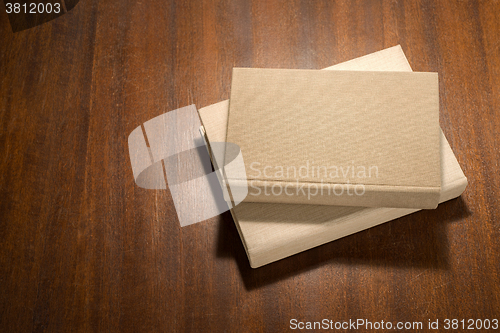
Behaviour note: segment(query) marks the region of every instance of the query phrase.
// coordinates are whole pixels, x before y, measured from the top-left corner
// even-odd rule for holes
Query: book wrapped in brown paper
[[[418,209],[394,208],[375,208],[339,206],[271,203],[247,203],[243,202],[230,210],[252,267],[256,268],[337,239],[418,211]],[[333,70],[412,71],[400,46],[396,46],[327,68]],[[467,181],[443,133],[439,129],[440,141],[440,156],[441,182],[439,202],[443,202],[459,196],[465,189]],[[207,142],[224,142],[226,138],[229,104],[228,100],[199,109],[199,113],[204,129]]]
[[[246,178],[226,177],[232,188],[249,187],[245,202],[283,203],[432,209],[438,205],[441,181],[440,164],[439,93],[437,73],[361,71],[342,71],[233,68],[226,141],[240,146],[245,163]]]

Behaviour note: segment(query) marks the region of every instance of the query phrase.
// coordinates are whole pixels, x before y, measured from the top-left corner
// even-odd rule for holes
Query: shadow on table
[[[251,268],[236,228],[229,212],[222,214],[222,220],[219,225],[217,257],[233,257],[236,261],[246,288],[251,289],[274,283],[280,280],[326,265],[373,265],[399,267],[416,267],[440,269],[448,269],[449,246],[447,236],[447,224],[451,223],[471,215],[463,199],[460,197],[441,204],[434,210],[423,210],[320,246],[256,269]]]

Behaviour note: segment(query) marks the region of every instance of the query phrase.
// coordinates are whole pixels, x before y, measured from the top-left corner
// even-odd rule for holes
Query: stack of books
[[[256,268],[340,238],[423,209],[435,209],[438,204],[461,195],[468,183],[439,125],[439,98],[438,73],[414,73],[399,45],[321,70],[297,70],[234,68],[233,73],[230,100],[211,105],[198,110],[202,125],[201,130],[214,163],[220,166],[225,165],[229,152],[224,152],[222,160],[216,161],[210,147],[220,142],[235,144],[241,151],[244,162],[244,177],[237,173],[223,174],[222,186],[227,189],[232,215],[252,267]],[[241,203],[231,202],[231,193],[246,193]]]

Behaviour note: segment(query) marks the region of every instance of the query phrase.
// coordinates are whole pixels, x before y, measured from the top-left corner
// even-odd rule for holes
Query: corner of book
[[[276,261],[274,260],[270,261],[256,260],[247,252],[247,255],[249,260],[250,266],[252,269],[256,269],[266,265],[270,263]]]
[[[249,259],[250,267],[254,269],[261,267],[263,265],[258,265],[253,262],[249,256]]]
[[[463,178],[460,179],[460,192],[459,196],[463,193],[468,185],[468,180],[465,176],[464,174]]]

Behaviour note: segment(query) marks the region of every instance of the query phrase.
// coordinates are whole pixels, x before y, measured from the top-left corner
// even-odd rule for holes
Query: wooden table
[[[291,318],[301,322],[329,320],[340,322],[361,319],[377,322],[421,321],[425,330],[429,322],[438,319],[442,330],[447,319],[500,319],[500,1],[234,1],[110,1],[82,0],[73,10],[51,22],[13,34],[4,9],[0,16],[0,332],[68,332],[72,331],[119,332],[277,332],[289,330]],[[470,183],[463,195],[432,210],[420,212],[257,269],[251,269],[229,213],[205,222],[180,228],[169,190],[143,190],[134,184],[126,140],[131,131],[144,122],[167,111],[193,103],[201,107],[229,98],[232,66],[319,69],[400,43],[414,70],[440,72],[441,125]]]

